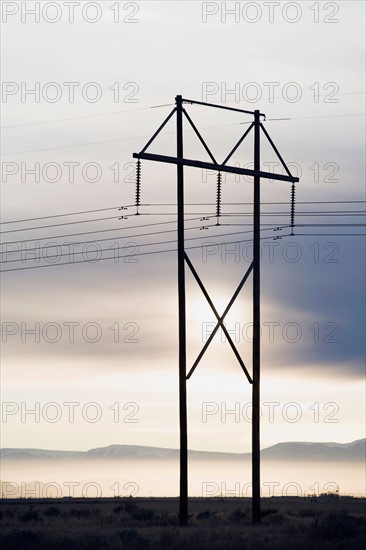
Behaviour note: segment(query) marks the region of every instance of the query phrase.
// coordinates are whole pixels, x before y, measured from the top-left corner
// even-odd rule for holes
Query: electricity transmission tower
[[[259,523],[261,517],[260,500],[260,182],[260,178],[290,182],[294,185],[300,179],[292,175],[261,121],[266,116],[258,110],[252,111],[185,99],[178,94],[174,108],[141,151],[133,154],[133,158],[173,164],[177,165],[178,288],[179,342],[179,390],[180,434],[180,500],[179,513],[180,525],[186,525],[188,520],[188,458],[187,435],[187,395],[186,391],[187,381],[190,378],[218,329],[222,329],[236,356],[252,388],[252,520]],[[184,166],[216,170],[221,178],[221,172],[252,176],[254,181],[253,237],[253,260],[243,277],[224,312],[221,316],[217,311],[185,250],[184,236],[185,232],[184,217]],[[252,122],[222,163],[218,163],[185,108],[183,104],[192,104],[238,112],[253,116]],[[217,318],[217,324],[189,372],[186,367],[186,313],[185,282],[185,264],[187,264]],[[223,323],[226,316],[251,273],[253,273],[253,333],[252,356],[252,377],[249,373]],[[175,157],[147,153],[147,149],[169,121],[176,114],[176,134],[177,152]],[[188,121],[212,161],[206,162],[184,158],[183,123],[184,117]],[[227,163],[247,136],[253,129],[254,133],[254,170],[227,165]],[[263,132],[280,161],[287,175],[264,172],[260,170],[260,139]],[[138,182],[140,174],[140,166],[138,162]],[[137,199],[140,192],[138,186]]]

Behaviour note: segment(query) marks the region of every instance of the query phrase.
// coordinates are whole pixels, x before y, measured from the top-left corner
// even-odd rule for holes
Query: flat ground
[[[189,503],[189,525],[183,528],[178,525],[178,499],[169,498],[59,499],[0,499],[1,534],[0,539],[1,547],[7,550],[18,549],[64,550],[123,549],[163,549],[186,550],[190,549],[271,550],[295,549],[352,550],[366,548],[366,499],[333,496],[320,498],[278,497],[262,499],[262,520],[260,525],[252,525],[251,520],[251,501],[247,498],[192,498]]]

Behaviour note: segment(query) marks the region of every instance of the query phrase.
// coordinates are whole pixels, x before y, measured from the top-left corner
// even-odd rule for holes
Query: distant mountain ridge
[[[0,456],[2,461],[39,461],[43,460],[52,461],[76,461],[85,460],[89,461],[98,460],[104,461],[117,460],[178,460],[180,450],[154,447],[131,445],[110,445],[110,446],[91,449],[87,451],[66,451],[18,448],[6,448],[0,449]],[[261,456],[263,460],[330,461],[364,461],[366,452],[366,438],[343,444],[331,442],[288,442],[280,443],[261,450]],[[251,453],[234,453],[203,451],[197,451],[191,450],[188,457],[193,460],[247,460],[251,459]]]

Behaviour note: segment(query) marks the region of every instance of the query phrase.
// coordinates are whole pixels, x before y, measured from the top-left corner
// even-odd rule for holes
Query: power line
[[[163,105],[157,105],[143,108],[139,108],[101,113],[71,117],[67,117],[63,118],[44,121],[16,124],[14,125],[2,126],[1,129],[7,129],[21,127],[39,125],[58,122],[62,122],[66,121],[84,119],[97,117],[113,115],[118,114],[122,114],[139,111],[147,111],[147,110],[159,108],[167,106],[171,106],[173,104],[165,104]]]
[[[25,252],[26,253],[36,250],[43,250],[49,248],[62,247],[74,245],[91,244],[113,240],[136,238],[145,236],[165,234],[167,233],[176,232],[176,228],[172,230],[161,231],[150,233],[146,233],[134,235],[120,236],[114,236],[106,238],[70,243],[59,244],[55,242],[46,246],[29,248],[25,250],[10,251],[2,251],[3,254],[17,254]],[[365,227],[365,224],[299,224],[295,227]],[[173,243],[177,240],[173,240],[162,241],[147,243],[129,243],[134,244],[138,247],[149,246],[155,246]],[[241,231],[222,234],[211,235],[212,238],[219,238],[247,233],[252,233],[252,231]],[[285,226],[278,226],[263,228],[259,231],[278,231],[290,227],[287,225]],[[8,263],[23,261],[23,259],[14,259],[16,260],[2,261],[1,263]],[[186,241],[203,239],[205,237],[192,237],[186,239]],[[243,224],[220,224],[220,226],[239,226]],[[203,229],[202,225],[191,228],[188,229],[191,230]],[[204,227],[208,229],[213,227],[217,227],[217,224],[212,224]],[[60,257],[70,255],[70,252],[57,255]],[[73,252],[73,255],[83,254],[84,250],[77,252]],[[110,249],[100,249],[99,252],[104,252],[110,250]],[[34,257],[30,259],[24,261],[34,261]],[[345,234],[348,235],[356,235],[354,234]],[[302,234],[306,236],[310,234]],[[279,234],[278,238],[282,238]],[[7,245],[11,243],[3,243]]]
[[[329,233],[311,233],[305,234],[298,233],[300,234],[295,233],[294,236],[334,236],[340,236],[344,237],[349,236],[361,236],[366,237],[366,233],[335,233],[327,234]]]
[[[155,106],[144,107],[108,112],[93,114],[70,117],[67,117],[42,121],[3,126],[0,129],[6,129],[44,124],[62,122],[66,121],[83,119],[107,116],[118,114],[124,114],[132,112],[143,111],[147,111],[151,109],[161,108],[162,107],[172,106],[175,104],[169,103],[168,104],[154,105]],[[337,92],[337,95],[361,95],[366,93],[363,91],[356,92]],[[314,94],[312,95],[303,95],[302,98],[313,98]],[[326,97],[330,94],[319,94],[318,98],[319,97]],[[228,104],[238,103],[234,101],[229,101]],[[283,99],[283,97],[274,97],[273,99]],[[269,98],[263,98],[264,101],[269,100],[272,98],[268,97]]]
[[[332,115],[310,116],[302,117],[286,117],[274,119],[266,119],[266,121],[264,122],[277,121],[286,121],[297,120],[318,119],[339,118],[348,117],[365,116],[365,113],[360,113],[356,114],[352,114]],[[241,124],[250,124],[249,120],[244,122],[239,123]]]
[[[347,200],[345,201],[297,201],[296,204],[306,205],[307,204],[341,204],[362,203],[366,203],[366,200]],[[175,206],[177,203],[142,203],[141,206]],[[289,201],[285,202],[261,202],[261,205],[286,205],[290,206],[290,202]],[[237,202],[233,203],[229,202],[223,202],[221,206],[230,205],[248,205],[252,206],[252,202]],[[211,202],[209,203],[185,203],[186,206],[205,206],[210,205],[215,206],[215,203]]]
[[[4,273],[12,271],[24,270],[33,269],[39,269],[43,268],[60,266],[65,265],[71,265],[69,261],[61,264],[50,264],[38,266],[32,266],[21,268],[16,268],[5,270],[1,270],[0,273]],[[163,253],[176,252],[178,248],[176,248],[165,250],[144,252],[131,255],[119,256],[118,259],[128,258]],[[99,261],[115,259],[115,255],[114,257],[102,258],[95,260],[77,260],[71,264],[88,263],[95,263]],[[246,242],[252,242],[252,239],[249,240],[233,241],[224,244],[234,244]],[[198,245],[191,247],[187,247],[186,250],[198,249],[202,247],[202,245]],[[273,239],[273,236],[269,237],[262,237],[261,240],[269,239]],[[108,251],[111,249],[105,249]]]
[[[129,141],[139,139],[149,138],[151,136],[140,136],[120,138],[113,139],[94,142],[85,142],[77,144],[67,145],[30,150],[12,152],[8,153],[5,153],[1,156],[6,156],[18,154],[23,154],[35,152],[42,152],[51,150],[55,150],[68,148],[77,147],[88,145],[99,145],[109,143],[125,141]],[[344,117],[365,116],[365,113],[359,113],[357,114],[329,115],[310,117],[287,118],[277,119],[273,119],[273,121],[284,120],[282,121],[293,120],[301,120],[317,118],[335,118]],[[208,130],[217,128],[221,128],[231,126],[235,126],[243,124],[247,124],[249,122],[239,122],[241,123],[236,123],[206,127],[202,128],[204,130]],[[161,135],[170,135],[175,134],[175,132],[162,132]],[[193,130],[183,130],[189,133],[193,132]],[[267,122],[271,121],[271,119],[267,119]]]
[[[170,220],[172,221],[156,222],[149,224],[145,224],[137,225],[126,227],[105,229],[103,230],[98,230],[83,232],[68,234],[52,236],[31,238],[29,239],[23,239],[20,241],[9,241],[1,244],[16,244],[20,242],[24,243],[27,242],[40,241],[40,240],[64,238],[85,235],[97,233],[104,233],[112,231],[125,231],[131,229],[137,229],[156,226],[169,224],[176,223],[176,220]],[[191,218],[184,220],[187,222],[199,220],[201,219],[201,215],[197,217]],[[190,228],[187,228],[188,231]]]
[[[335,211],[333,212],[329,212],[295,213],[302,217],[317,217],[321,216],[328,217],[350,217],[354,216],[359,217],[366,215],[364,212],[358,213],[359,212],[339,213]],[[221,217],[251,217],[254,215],[251,213],[240,213],[236,212],[234,213],[221,213]],[[290,214],[287,212],[278,213],[276,212],[261,212],[261,216],[268,217],[279,217],[287,216]]]
[[[68,222],[58,224],[52,224],[34,227],[22,228],[15,229],[11,230],[1,231],[0,235],[10,233],[25,231],[44,229],[52,227],[56,227],[72,225],[86,223],[90,223],[98,221],[102,221],[114,219],[117,220],[121,220],[132,217],[136,217],[136,214],[127,214],[127,215],[98,218]],[[175,216],[177,213],[140,213],[139,216]],[[204,215],[213,217],[210,212]],[[193,215],[197,213],[188,213],[185,215]]]
[[[295,223],[294,228],[299,227],[366,227],[366,224],[349,224],[351,223],[343,224],[328,224],[330,223],[322,224],[324,223],[316,224],[299,224]],[[225,223],[224,224],[220,224],[220,226],[247,226],[252,224],[229,223],[231,224]],[[289,225],[282,225],[282,227],[289,227]]]
[[[109,220],[121,220],[136,216],[136,214],[126,214],[128,215],[113,216],[66,222],[59,224],[51,224],[33,227],[19,228],[11,230],[1,231],[0,235],[17,232],[37,230],[85,223],[90,223]],[[332,217],[337,216],[357,216],[355,217],[363,216],[366,212],[365,210],[338,210],[331,211],[297,211],[295,215],[304,217],[311,216],[315,217],[322,216]],[[248,212],[223,212],[220,217],[252,217],[254,213]],[[267,217],[288,216],[288,211],[271,211],[269,212],[262,212],[261,215]],[[151,213],[148,212],[137,214],[143,216],[176,216],[175,212],[167,212]],[[204,212],[199,216],[211,218],[216,216],[211,212]],[[195,212],[190,212],[185,214],[190,216],[196,214]],[[67,214],[63,214],[59,216],[64,216]],[[14,221],[7,223],[16,223]]]
[[[64,238],[100,233],[125,231],[129,229],[137,228],[137,229],[154,226],[175,223],[175,220],[168,222],[159,222],[151,224],[146,224],[121,228],[115,228],[68,234],[42,237],[38,237],[27,239],[23,239],[20,241],[9,241],[1,243],[2,246],[30,242]],[[353,223],[341,224],[326,224],[320,223],[318,224],[296,224],[296,227],[364,227],[366,224],[357,224]],[[143,236],[176,232],[176,229],[162,231],[143,233],[133,235],[115,236],[105,240],[111,240],[121,238],[135,238]],[[252,223],[220,223],[220,227],[245,227],[252,226]],[[262,226],[273,227],[273,229],[280,229],[289,227],[288,223],[275,226],[272,224],[261,224]],[[203,226],[186,227],[187,231],[199,229]],[[92,241],[83,241],[86,242],[98,242],[103,240],[97,237]],[[193,221],[201,218],[192,218],[186,221]],[[211,227],[216,227],[216,224],[208,226]],[[68,244],[74,244],[68,242],[65,246]],[[60,246],[64,246],[61,243]],[[6,253],[3,250],[2,253]]]
[[[38,241],[64,238],[99,233],[104,233],[114,231],[125,231],[134,228],[140,228],[165,224],[176,223],[176,220],[168,222],[161,222],[150,224],[146,224],[139,226],[133,226],[121,228],[114,228],[69,234],[51,236],[41,237],[37,237],[15,241],[7,241],[0,243],[2,246],[7,245]],[[239,224],[241,223],[223,224],[222,223],[218,226],[252,226],[252,223],[247,223]],[[161,233],[176,232],[176,228],[172,230],[162,231],[161,232],[137,234],[135,236],[137,237],[141,236]],[[202,229],[202,224],[201,226],[189,227],[186,228],[187,231],[197,229]],[[264,223],[261,226],[273,227],[273,223]],[[124,237],[110,237],[113,238],[134,238],[134,236],[122,236]],[[193,218],[186,220],[186,222],[196,220],[202,218]],[[281,227],[288,227],[288,224],[280,224]],[[209,226],[210,227],[217,227],[217,223]],[[92,242],[100,240],[97,237]],[[277,224],[275,228],[279,227]],[[217,216],[211,216],[212,218]],[[340,224],[334,224],[337,226]],[[350,225],[356,225],[355,223]]]
[[[54,247],[56,243],[56,245],[60,247],[93,243],[114,240],[125,239],[129,239],[154,235],[166,234],[167,233],[176,232],[176,229],[167,230],[161,231],[144,233],[140,234],[130,235],[115,236],[104,238],[98,238],[93,240],[83,241],[75,243],[64,243],[64,244],[53,242],[52,244],[41,247],[37,247],[29,248],[23,251],[27,253],[34,250],[40,250],[45,248]],[[0,253],[18,253],[23,252],[20,250],[16,251],[3,251]],[[196,226],[186,229],[190,230],[202,229],[202,226]],[[208,227],[214,227],[215,224],[207,226]],[[160,243],[149,243],[152,245]],[[5,244],[15,244],[13,243],[2,243]],[[19,241],[22,243],[25,241]]]
[[[0,235],[17,232],[34,230],[43,229],[54,227],[66,226],[84,223],[91,223],[97,221],[102,221],[114,219],[117,220],[121,220],[134,217],[138,214],[129,214],[124,216],[116,216],[75,221],[58,224],[53,224],[41,226],[25,228],[21,228],[10,230],[0,232]],[[137,215],[141,216],[174,216],[177,214],[175,213],[141,213]],[[203,213],[196,219],[199,219],[203,216],[210,218],[215,217],[215,215],[211,213]],[[193,215],[198,213],[191,212],[193,213],[186,213],[186,215]],[[171,221],[165,223],[174,223],[175,220]]]
[[[319,211],[313,210],[315,211],[296,211],[296,214],[303,215],[328,215],[326,214],[333,215],[341,214],[344,215],[361,215],[366,213],[366,210],[337,210],[323,211]],[[288,211],[263,211],[260,215],[288,215]],[[240,216],[241,215],[250,216],[253,214],[249,212],[243,212],[241,213],[227,213],[227,215],[236,215]]]
[[[161,241],[149,243],[128,243],[135,245],[139,248],[149,246],[158,246],[172,243],[177,241],[175,239],[171,240]],[[218,238],[236,235],[240,235],[244,233],[252,233],[252,231],[241,231],[239,232],[234,232],[216,235],[215,234],[214,238]],[[0,264],[6,263],[34,261],[34,258],[23,260],[22,258],[8,261],[0,261]],[[201,240],[205,238],[201,236],[195,237],[186,238],[185,241]],[[71,255],[70,253],[62,253],[57,255],[57,257],[62,257]],[[106,252],[111,250],[111,247],[106,249],[99,249],[98,252]],[[73,252],[72,255],[78,255],[86,253],[83,251],[79,251],[77,252]],[[261,231],[277,230],[279,228],[267,228],[265,229],[261,229]],[[41,248],[32,248],[24,251],[27,253],[33,250],[41,250]],[[100,239],[100,241],[88,241],[92,243],[108,240],[114,240],[112,239]],[[60,245],[60,249],[63,246],[68,246],[72,244],[85,244],[83,243],[70,243],[66,245]],[[50,245],[46,247],[42,247],[42,249],[47,248],[54,248],[54,245]],[[19,253],[23,251],[17,251],[14,253]],[[211,225],[209,227],[213,227],[216,225]],[[118,238],[124,238],[123,236]]]
[[[105,211],[115,210],[123,206],[116,206],[114,207],[106,208],[89,210],[59,214],[24,219],[5,221],[0,222],[0,225],[18,223],[32,221],[47,219],[77,215],[81,215],[83,214],[100,212]],[[135,205],[129,205],[122,208],[128,208]]]
[[[65,226],[84,223],[89,223],[97,221],[102,221],[114,219],[117,220],[121,217],[119,216],[112,216],[110,217],[97,218],[86,220],[82,220],[62,223],[60,224],[54,224],[41,226],[17,229],[9,230],[4,231],[0,232],[0,235],[10,233],[25,231],[43,229],[52,227],[56,227]]]
[[[159,235],[169,233],[176,232],[176,229],[131,235],[114,236],[106,238],[99,238],[91,240],[77,242],[63,243],[63,244],[55,242],[42,247],[34,247],[26,249],[10,251],[1,250],[0,254],[13,254],[26,253],[38,250],[42,250],[59,246],[60,248],[68,246],[77,245],[92,244],[114,240],[139,238],[154,235]],[[294,227],[366,227],[366,224],[298,224]],[[136,246],[154,246],[174,242],[176,240],[172,240],[168,241],[147,243],[129,243],[132,244],[136,244]],[[223,234],[209,235],[213,238],[218,238],[246,233],[252,233],[252,231],[241,231],[239,232],[235,232]],[[262,228],[261,231],[280,231],[289,227],[289,225],[277,226]],[[244,225],[248,226],[253,224],[220,224],[220,227],[235,227]],[[194,226],[196,227],[187,228],[187,230],[195,230],[202,229],[202,226]],[[0,261],[0,264],[5,263],[23,261],[16,259],[18,260]],[[204,227],[208,229],[213,227],[217,227],[217,224],[212,224]],[[184,239],[187,241],[198,239],[203,237],[197,237]],[[13,243],[3,243],[3,245],[8,244],[15,244]],[[72,254],[79,254],[84,252],[78,252]],[[345,235],[354,235],[356,234],[343,234]],[[62,254],[59,256],[66,255],[68,254]],[[306,236],[310,234],[302,234]],[[25,241],[21,241],[22,245]],[[326,235],[322,233],[319,235]],[[32,261],[32,259],[27,260],[28,261]]]
[[[0,273],[12,272],[17,271],[33,269],[40,269],[50,267],[58,267],[76,264],[89,263],[87,264],[108,260],[116,260],[115,256],[105,258],[100,258],[97,260],[78,260],[71,263],[70,262],[66,262],[59,264],[50,264],[38,266],[30,266],[22,268],[13,268],[5,270],[1,270]],[[118,260],[126,258],[137,257],[149,255],[173,252],[177,252],[177,248],[165,250],[144,252],[131,255],[118,256]],[[366,233],[362,234],[320,234],[322,233],[309,235],[303,234],[293,235],[296,236],[343,236],[351,236],[360,237],[358,236],[366,237]],[[248,240],[244,240],[228,242],[224,244],[236,244],[248,242],[252,242],[252,239]],[[202,245],[198,245],[191,247],[186,247],[186,250],[190,250],[202,248]],[[273,235],[269,237],[261,237],[261,240],[276,239]],[[286,235],[281,235],[280,239],[287,237],[291,237],[291,233]]]
[[[92,213],[118,209],[125,209],[134,207],[134,204],[128,205],[121,204],[113,207],[72,212],[57,214],[46,216],[22,219],[6,221],[0,222],[0,225],[17,223],[62,217]],[[358,200],[354,200],[352,201],[349,200],[345,201],[307,201],[297,202],[298,205],[317,204],[364,204],[366,201]],[[140,206],[148,207],[155,206],[176,206],[176,203],[142,203]],[[186,203],[186,206],[211,206],[215,207],[215,202],[210,202],[208,203]],[[242,205],[247,205],[252,206],[252,203],[248,202],[239,202],[235,203],[227,202],[223,202],[221,206]],[[290,206],[290,202],[262,202],[261,205],[286,205]]]

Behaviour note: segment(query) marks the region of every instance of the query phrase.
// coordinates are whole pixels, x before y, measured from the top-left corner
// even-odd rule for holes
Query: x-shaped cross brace
[[[194,371],[204,354],[214,337],[219,328],[221,327],[226,337],[250,384],[252,384],[252,380],[239,353],[236,348],[223,322],[227,314],[235,301],[253,268],[253,262],[252,262],[240,283],[221,317],[220,316],[217,311],[201,280],[198,275],[186,252],[184,252],[185,261],[186,261],[192,273],[203,293],[217,319],[217,324],[201,351],[188,374],[186,378],[189,379],[192,375]]]

